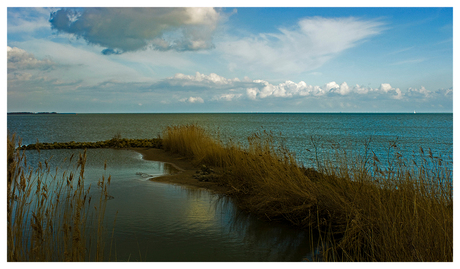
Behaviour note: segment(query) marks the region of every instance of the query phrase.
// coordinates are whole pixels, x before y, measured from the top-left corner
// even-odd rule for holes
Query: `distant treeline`
[[[6,114],[59,114],[56,112],[9,112]]]

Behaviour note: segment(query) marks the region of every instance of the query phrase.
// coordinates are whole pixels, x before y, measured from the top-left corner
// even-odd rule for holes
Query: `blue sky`
[[[288,7],[278,8],[248,7],[200,8],[58,8],[7,8],[7,111],[46,111],[90,113],[173,112],[413,112],[453,112],[453,11],[452,7],[363,8],[341,7],[336,8]]]

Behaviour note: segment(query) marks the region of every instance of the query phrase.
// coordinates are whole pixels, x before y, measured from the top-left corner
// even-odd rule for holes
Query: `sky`
[[[208,7],[126,7],[119,8],[101,7],[7,7],[7,111],[98,113],[219,112],[453,112],[453,9],[448,0],[446,7],[282,7]]]

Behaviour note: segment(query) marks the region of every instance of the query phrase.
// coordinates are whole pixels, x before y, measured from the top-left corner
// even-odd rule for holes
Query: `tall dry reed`
[[[77,166],[75,170],[61,172],[57,169],[52,171],[48,160],[39,163],[35,170],[27,165],[27,159],[24,151],[19,150],[20,144],[14,135],[8,136],[7,147],[7,261],[103,261],[103,221],[105,206],[107,199],[107,187],[110,182],[100,181],[99,200],[93,213],[90,192],[91,186],[85,186],[84,175],[86,160],[86,151],[77,157]],[[98,221],[94,224],[90,224],[93,218]],[[96,238],[96,242],[90,242],[92,237]],[[73,155],[69,161],[73,160]],[[96,247],[92,247],[96,243]]]
[[[326,261],[453,261],[453,209],[452,174],[441,158],[433,156],[431,151],[417,163],[411,165],[396,151],[392,152],[396,145],[389,145],[388,158],[384,165],[367,147],[365,156],[338,151],[333,163],[330,159],[317,160],[320,171],[303,167],[297,163],[294,154],[285,148],[276,144],[271,134],[266,132],[255,134],[248,138],[247,148],[233,142],[226,145],[213,139],[201,127],[193,125],[167,127],[163,135],[163,145],[165,149],[189,157],[197,164],[205,164],[223,168],[224,174],[219,183],[228,186],[229,194],[236,197],[237,204],[242,208],[271,220],[286,220],[297,226],[310,229],[314,228],[323,233],[320,259]]]

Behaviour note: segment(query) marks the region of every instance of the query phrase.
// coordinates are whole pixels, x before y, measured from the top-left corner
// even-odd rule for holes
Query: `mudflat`
[[[193,164],[193,161],[181,155],[172,153],[163,149],[151,148],[134,148],[133,150],[142,154],[145,160],[157,161],[167,163],[169,163],[179,171],[170,174],[149,179],[152,181],[172,184],[196,188],[202,188],[217,193],[224,194],[228,191],[227,187],[218,184],[214,182],[203,182],[193,177],[201,168]]]

